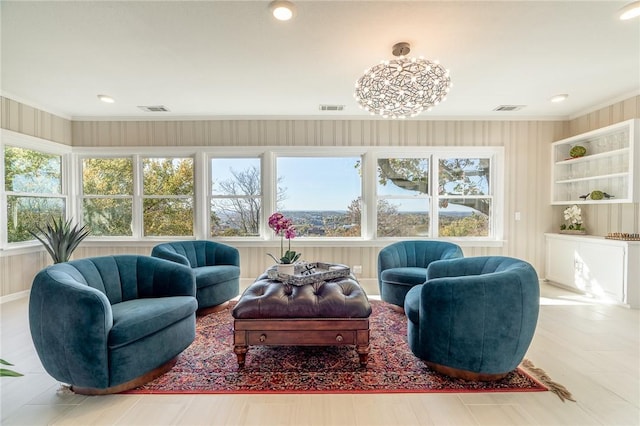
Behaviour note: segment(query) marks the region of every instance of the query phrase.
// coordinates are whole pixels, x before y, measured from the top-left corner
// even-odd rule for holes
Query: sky
[[[277,176],[282,179],[279,186],[286,189],[286,197],[279,206],[281,210],[289,211],[346,210],[350,203],[361,195],[362,184],[359,170],[355,166],[361,157],[277,157]],[[252,167],[260,168],[260,158],[235,158],[231,159],[217,158],[212,160],[212,166],[214,182],[232,178],[231,170],[239,171]],[[390,199],[389,202],[398,206],[401,211],[428,211],[428,200],[423,199],[408,199]],[[381,194],[405,196],[411,196],[414,192],[401,189],[389,182],[383,189],[379,186],[378,190]],[[451,204],[447,210],[469,210],[465,207]]]

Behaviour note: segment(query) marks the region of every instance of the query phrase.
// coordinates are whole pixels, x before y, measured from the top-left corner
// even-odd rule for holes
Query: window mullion
[[[268,240],[275,238],[273,234],[265,224],[267,219],[271,213],[276,211],[277,207],[277,203],[276,199],[277,195],[277,188],[278,184],[277,180],[276,159],[274,152],[265,152],[262,156],[262,182],[261,189],[263,206],[259,232],[263,239]]]
[[[429,157],[430,165],[430,169],[429,190],[431,194],[430,211],[430,235],[434,238],[440,237],[438,230],[439,230],[439,207],[440,201],[439,186],[439,174],[440,160],[439,156],[433,154]]]
[[[141,239],[143,236],[143,217],[142,219],[143,211],[143,177],[142,156],[138,154],[133,156],[134,172],[134,186],[133,209],[133,231],[132,233],[134,238]]]
[[[193,196],[194,210],[194,235],[196,239],[205,239],[209,238],[209,215],[210,203],[209,199],[211,192],[209,185],[211,173],[209,169],[210,163],[207,156],[202,152],[196,152],[194,160],[194,192]]]
[[[362,167],[361,173],[362,177],[361,232],[362,238],[366,240],[372,240],[376,238],[377,234],[376,230],[377,212],[376,174],[376,156],[366,152],[362,157],[361,163]]]

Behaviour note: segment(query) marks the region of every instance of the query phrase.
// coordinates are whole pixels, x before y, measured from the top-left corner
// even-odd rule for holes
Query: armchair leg
[[[404,308],[400,306],[389,303],[388,304],[389,308],[394,311],[401,314],[405,314]]]
[[[425,361],[428,367],[437,372],[444,375],[455,378],[458,378],[470,381],[495,381],[503,378],[510,372],[493,374],[478,373],[466,370],[454,368],[431,362]]]
[[[71,386],[71,390],[77,394],[90,395],[103,395],[119,393],[138,387],[164,374],[173,368],[177,361],[177,356],[166,363],[155,369],[141,376],[119,385],[103,389],[99,388],[81,387]]]
[[[229,305],[228,301],[215,306],[212,306],[200,309],[196,311],[196,315],[200,317],[200,316],[204,316],[227,309]]]

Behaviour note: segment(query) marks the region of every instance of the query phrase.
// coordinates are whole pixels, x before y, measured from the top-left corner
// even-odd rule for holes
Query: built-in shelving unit
[[[633,181],[638,179],[639,150],[637,146],[639,137],[639,119],[632,119],[586,133],[552,143],[552,174],[551,203],[557,205],[599,203],[627,203],[640,201],[638,183]],[[580,157],[572,158],[569,151],[577,145],[586,148],[586,154]],[[590,199],[592,191],[600,191],[610,196],[599,200]]]

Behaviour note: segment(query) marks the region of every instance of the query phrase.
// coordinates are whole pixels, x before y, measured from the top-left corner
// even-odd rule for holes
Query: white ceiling
[[[640,19],[619,21],[616,13],[627,1],[296,1],[298,15],[290,22],[278,22],[269,15],[268,1],[94,1],[1,1],[1,95],[69,118],[81,119],[254,118],[365,118],[369,114],[359,109],[353,98],[354,84],[366,68],[391,57],[391,47],[398,41],[411,42],[411,55],[437,59],[450,70],[453,84],[448,100],[416,118],[530,118],[563,119],[640,92]],[[165,105],[171,112],[150,113],[139,110],[138,105]],[[518,112],[493,112],[494,107],[505,104],[527,106]],[[343,112],[320,112],[319,104],[345,104]],[[568,100],[560,104],[549,103],[550,96],[568,92]],[[114,105],[98,101],[97,94],[107,94],[116,99]]]

